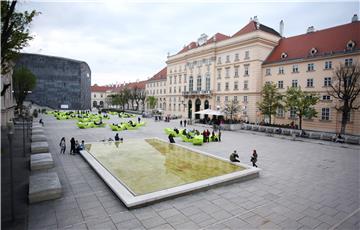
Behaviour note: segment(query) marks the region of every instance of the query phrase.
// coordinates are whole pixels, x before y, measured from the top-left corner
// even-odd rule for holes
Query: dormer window
[[[353,50],[355,46],[356,45],[354,41],[350,40],[350,42],[349,40],[346,46],[347,50]]]
[[[287,56],[287,53],[283,52],[281,55],[281,59],[283,59],[287,58],[288,54]]]
[[[311,54],[309,55],[313,55],[312,56],[316,54],[317,53],[317,49],[316,48],[312,48],[309,53]]]

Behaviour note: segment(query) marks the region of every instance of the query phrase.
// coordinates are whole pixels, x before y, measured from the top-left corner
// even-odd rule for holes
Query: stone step
[[[47,169],[55,167],[54,166],[54,162],[51,153],[41,153],[37,154],[31,155],[30,162],[30,167],[32,171],[37,170]]]
[[[41,124],[37,123],[33,123],[32,126],[33,130],[35,128],[43,128],[43,126]]]
[[[45,135],[39,134],[34,134],[33,136],[32,134],[31,141],[34,142],[40,142],[47,141],[47,139]]]
[[[29,193],[28,197],[29,199],[29,203],[34,203],[49,200],[60,198],[62,195],[62,187],[58,176],[56,172],[47,172],[45,173],[41,173],[33,175],[30,176],[29,183]]]
[[[31,154],[42,153],[48,153],[49,151],[49,147],[47,142],[35,142],[31,143]]]

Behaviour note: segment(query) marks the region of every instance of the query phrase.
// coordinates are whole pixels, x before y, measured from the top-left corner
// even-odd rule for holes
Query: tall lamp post
[[[23,124],[23,156],[26,157],[25,142],[25,113],[26,112],[22,111],[22,115],[21,113]]]

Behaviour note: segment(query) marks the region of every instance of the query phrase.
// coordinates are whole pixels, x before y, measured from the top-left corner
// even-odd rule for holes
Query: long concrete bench
[[[37,123],[33,123],[32,126],[32,128],[43,128],[41,124]]]
[[[326,133],[322,133],[320,139],[323,140],[332,141],[334,139],[334,135]]]
[[[258,129],[258,126],[252,126],[252,130],[254,131],[258,131],[259,127]]]
[[[291,134],[290,130],[286,129],[283,129],[282,132],[283,135],[290,135]]]
[[[33,129],[32,131],[32,135],[43,135],[44,134],[44,130],[42,129]]]
[[[49,200],[60,198],[62,195],[62,189],[60,181],[58,176],[56,172],[48,172],[46,173],[41,173],[33,175],[30,176],[29,183],[29,193],[28,197],[29,199],[29,203],[34,203]]]
[[[31,143],[31,154],[42,153],[48,153],[49,151],[49,147],[47,142],[35,142]]]
[[[311,134],[310,132],[310,136],[309,134],[310,138],[315,139],[320,139],[321,135],[319,133],[313,132]]]
[[[31,170],[37,170],[48,169],[54,167],[54,162],[51,153],[41,153],[37,154],[31,155],[30,162],[30,166]]]
[[[45,135],[37,134],[33,135],[32,134],[31,141],[34,142],[40,142],[47,141],[47,139]]]
[[[345,137],[345,142],[351,144],[359,144],[360,141],[359,140],[360,138],[352,137],[347,137],[346,139]]]

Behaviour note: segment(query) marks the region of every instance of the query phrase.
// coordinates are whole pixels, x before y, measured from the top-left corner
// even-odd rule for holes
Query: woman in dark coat
[[[70,141],[71,145],[70,154],[74,155],[75,153],[75,140],[73,136]]]

